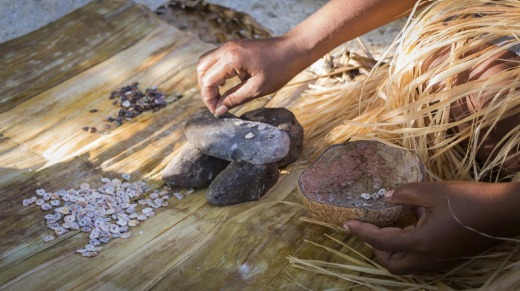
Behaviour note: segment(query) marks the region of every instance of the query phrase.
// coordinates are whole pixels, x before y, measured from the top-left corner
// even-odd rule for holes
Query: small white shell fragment
[[[148,217],[145,215],[138,215],[137,218],[137,220],[142,221],[146,220]]]
[[[371,195],[367,193],[363,193],[359,196],[362,198],[366,200],[367,200],[371,199]]]
[[[194,192],[196,190],[194,188],[190,188],[188,189],[187,189],[185,194],[188,195]]]
[[[83,183],[80,185],[80,189],[82,190],[86,190],[90,189],[90,185],[87,183]]]
[[[150,195],[150,199],[156,199],[160,196],[159,195],[158,193],[153,193],[151,194]]]
[[[184,198],[184,197],[181,193],[177,192],[173,193],[173,194],[176,198],[180,200]]]
[[[245,123],[243,120],[239,120],[234,123],[234,124],[238,126],[239,126]]]
[[[110,238],[106,237],[102,237],[104,238],[99,238],[99,240],[101,243],[106,244],[110,241]]]
[[[69,208],[67,207],[58,207],[60,208],[56,208],[55,211],[58,213],[63,214],[65,215],[70,213]]]
[[[60,205],[60,201],[58,200],[51,200],[50,203],[52,206],[59,206]]]
[[[42,199],[37,199],[35,202],[36,205],[39,206],[40,206],[46,202]]]
[[[166,207],[169,206],[169,202],[167,201],[163,201],[161,204],[162,207]]]
[[[44,193],[42,196],[42,198],[46,201],[50,200],[51,196],[51,193]]]
[[[82,255],[82,256],[87,257],[93,257],[97,256],[98,253],[93,251],[85,251],[87,252],[83,252]]]
[[[117,225],[121,226],[125,226],[129,223],[126,221],[121,219],[116,222],[117,224]]]
[[[146,215],[148,213],[153,212],[153,208],[147,207],[148,208],[144,208],[142,211],[142,213]]]
[[[142,235],[144,234],[144,231],[139,231],[139,234]]]
[[[33,203],[30,199],[24,199],[22,202],[23,207],[26,207]]]
[[[48,214],[44,216],[44,219],[47,220],[54,220],[55,218],[56,217],[52,214]]]
[[[123,179],[126,181],[129,181],[131,178],[132,177],[128,174],[122,174],[121,177]]]
[[[125,232],[127,233],[122,233],[120,237],[121,238],[125,239],[131,237],[131,232]]]
[[[90,244],[86,244],[88,245],[84,245],[86,246],[84,247],[86,251],[94,251],[95,248],[96,247]]]
[[[68,232],[65,228],[61,227],[59,227],[55,229],[55,231],[56,235],[60,236]]]
[[[52,206],[47,203],[45,203],[41,205],[41,209],[45,211],[51,210],[52,208]]]
[[[154,203],[160,206],[162,206],[162,203],[164,200],[160,198],[158,198],[154,200]]]
[[[112,181],[108,178],[104,177],[102,177],[100,181],[103,183],[107,183]]]
[[[252,128],[256,126],[256,124],[254,123],[248,123],[247,126],[248,128]]]
[[[387,192],[385,188],[381,188],[383,189],[378,190],[377,194],[381,197],[384,197],[386,193]]]
[[[79,249],[75,251],[78,253],[84,253],[87,251],[84,249]]]
[[[116,188],[121,186],[122,184],[121,180],[120,180],[116,178],[112,180],[112,183],[115,188],[116,186]]]
[[[135,219],[133,219],[128,222],[128,226],[132,226],[130,227],[137,226],[139,223],[139,221]]]
[[[44,196],[42,195],[46,193],[46,192],[45,190],[40,188],[41,189],[38,189],[35,191],[36,195],[40,196]]]
[[[123,107],[127,108],[131,106],[131,102],[128,100],[126,100],[122,102],[121,105]]]
[[[372,195],[371,193],[371,198],[374,200],[378,200],[380,197],[378,193],[373,193]]]
[[[64,217],[64,221],[70,223],[75,222],[76,219],[74,215],[67,215]]]
[[[246,137],[244,138],[248,139],[252,139],[255,135],[251,132],[250,132],[244,136]]]
[[[260,131],[265,129],[267,126],[264,124],[262,124],[258,126],[258,130],[260,130]]]
[[[54,240],[55,238],[54,236],[50,235],[49,236],[45,236],[43,239],[44,242],[48,242]]]

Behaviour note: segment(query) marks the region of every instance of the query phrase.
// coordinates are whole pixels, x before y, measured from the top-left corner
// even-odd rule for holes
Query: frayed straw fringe
[[[500,142],[501,148],[492,158],[477,164],[476,155],[480,138],[489,135],[489,128],[506,117],[520,114],[520,64],[486,78],[457,85],[453,82],[457,75],[483,62],[508,47],[520,41],[520,1],[499,1],[467,0],[463,1],[437,0],[410,18],[396,43],[397,51],[389,65],[380,65],[365,78],[354,82],[342,82],[332,78],[319,79],[303,96],[303,101],[291,108],[304,127],[306,136],[306,153],[315,158],[328,145],[353,140],[375,140],[390,145],[415,151],[425,164],[431,181],[450,180],[498,181],[498,177],[504,178],[505,174],[500,172],[501,165],[511,153],[518,159],[520,142],[520,125]],[[348,264],[334,264],[320,261],[304,260],[291,257],[290,262],[298,268],[335,277],[371,288],[390,288],[435,290],[481,288],[488,289],[515,289],[520,287],[520,260],[519,245],[515,242],[506,242],[486,253],[470,260],[445,274],[433,274],[401,277],[392,275],[366,257],[361,257],[351,248],[348,254],[331,249],[327,250],[347,260]],[[450,120],[450,105],[456,101],[465,100],[469,93],[479,97],[486,96],[490,100],[460,121]],[[429,70],[422,69],[431,57],[442,48],[449,48],[448,58]],[[503,36],[513,37],[501,47],[492,45],[480,50],[475,50]],[[520,173],[505,177],[520,182]],[[462,124],[469,124],[467,128],[457,132],[455,128]],[[344,248],[349,248],[346,243],[333,239]],[[434,87],[441,83],[445,86],[441,91]],[[462,143],[463,139],[468,143],[465,147]]]

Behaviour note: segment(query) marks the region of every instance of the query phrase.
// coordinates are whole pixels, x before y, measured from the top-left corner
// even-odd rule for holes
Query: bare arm
[[[274,92],[282,87],[293,77],[329,51],[341,44],[387,23],[405,14],[413,8],[417,0],[332,0],[319,10],[286,34],[280,37],[261,40],[235,41],[228,42],[220,48],[207,53],[200,58],[197,70],[202,99],[210,111],[218,115],[225,113],[228,109],[244,103],[255,98]],[[227,80],[236,76],[240,77],[241,83],[221,95],[218,88]]]

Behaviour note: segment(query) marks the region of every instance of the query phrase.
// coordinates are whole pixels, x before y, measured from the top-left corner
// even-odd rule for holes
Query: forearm
[[[502,224],[498,224],[494,226],[497,231],[497,236],[511,237],[520,235],[520,183],[516,182],[509,183],[493,183],[487,184],[488,188],[487,192],[489,201],[489,207],[493,207],[492,212],[498,217],[500,217],[503,222]]]
[[[315,13],[295,27],[295,28],[282,37],[290,40],[296,46],[295,50],[305,56],[304,62],[302,62],[302,69],[306,67],[319,58],[342,43],[346,42],[388,23],[410,12],[418,0],[332,0]]]

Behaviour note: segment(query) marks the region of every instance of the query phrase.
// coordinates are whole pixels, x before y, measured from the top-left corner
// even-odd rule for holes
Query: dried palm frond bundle
[[[370,139],[392,144],[416,151],[430,170],[431,180],[446,180],[457,179],[482,181],[486,179],[505,178],[501,170],[503,162],[509,158],[519,160],[520,126],[510,131],[498,144],[498,149],[489,160],[481,161],[476,157],[483,139],[493,134],[493,128],[500,120],[520,114],[520,64],[517,59],[511,61],[514,65],[498,73],[460,83],[461,76],[470,69],[475,68],[519,41],[520,31],[520,1],[471,1],[436,1],[426,8],[405,27],[399,40],[397,52],[390,64],[388,78],[381,82],[377,92],[366,91],[360,98],[366,104],[380,104],[379,108],[365,107],[360,115],[333,129],[327,138],[330,143],[342,142],[348,139]],[[461,118],[454,119],[453,103],[466,103],[468,108]],[[445,56],[444,60],[429,66],[432,56],[439,56],[442,52]],[[505,37],[509,38],[499,46],[490,44]]]
[[[430,2],[411,17],[395,44],[398,50],[388,66],[380,66],[363,79],[343,83],[332,80],[321,80],[305,94],[304,101],[293,109],[306,131],[308,150],[321,149],[328,145],[353,140],[374,140],[416,152],[425,164],[431,181],[447,180],[498,181],[519,181],[518,168],[506,166],[520,160],[520,126],[514,126],[500,139],[496,140],[496,148],[483,160],[479,154],[486,145],[485,141],[494,136],[496,125],[508,119],[518,118],[520,111],[520,58],[508,58],[507,68],[492,74],[483,74],[477,77],[466,74],[472,69],[485,66],[487,61],[520,41],[520,1],[495,1],[470,0],[462,1],[439,0]],[[388,273],[382,274],[381,267],[369,260],[359,263],[359,256],[354,261],[351,253],[347,255],[347,264],[332,265],[326,262],[290,258],[294,266],[314,272],[330,275],[370,287],[386,288],[439,289],[461,289],[482,287],[511,288],[520,285],[520,262],[519,243],[507,242],[443,275],[433,274],[418,276],[397,277]],[[346,270],[356,270],[362,273],[359,277],[349,275]],[[464,104],[462,111],[456,104]],[[337,252],[330,250],[338,256],[345,256]]]

